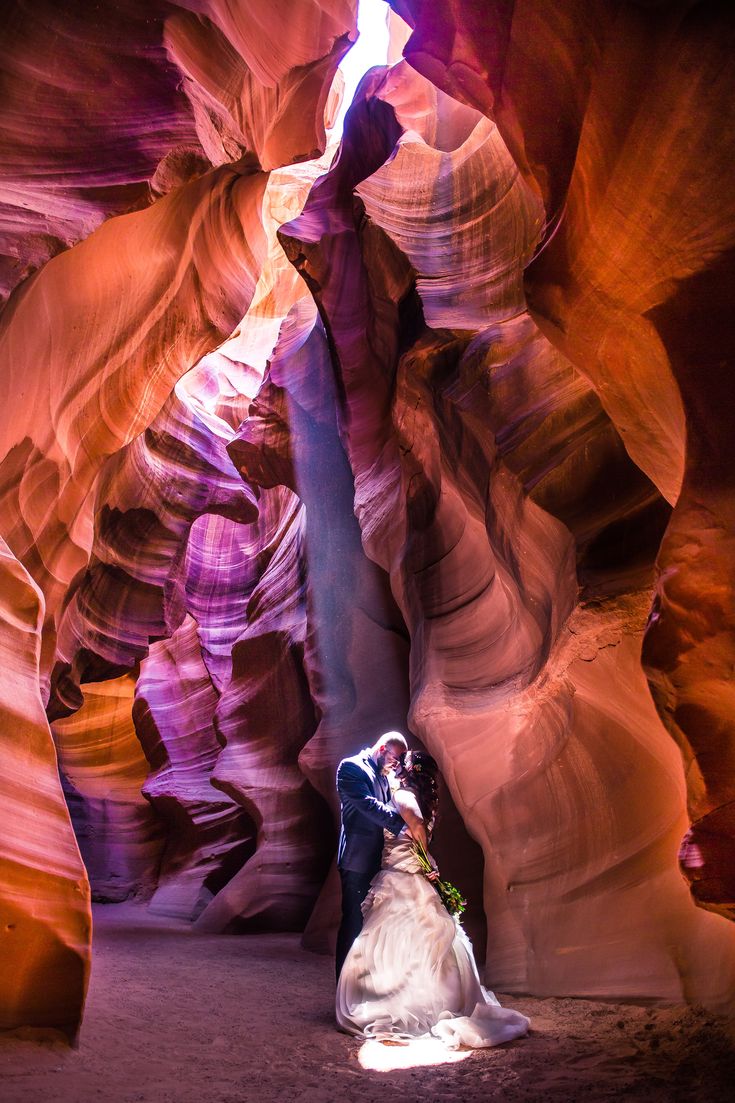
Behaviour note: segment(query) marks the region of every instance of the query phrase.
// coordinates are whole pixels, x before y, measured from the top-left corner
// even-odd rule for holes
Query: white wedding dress
[[[367,1038],[402,1041],[431,1034],[440,1038],[449,1048],[493,1046],[526,1034],[530,1021],[520,1013],[500,1006],[494,995],[481,985],[470,942],[458,920],[448,914],[432,884],[423,875],[405,827],[397,837],[387,832],[381,867],[363,904],[364,926],[347,955],[336,989],[336,1015],[339,1026],[347,1032]]]

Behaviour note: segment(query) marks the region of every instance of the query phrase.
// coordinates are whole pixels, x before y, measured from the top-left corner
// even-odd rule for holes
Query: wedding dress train
[[[423,875],[405,828],[397,837],[387,834],[381,869],[375,877],[363,906],[364,927],[348,953],[337,984],[336,1017],[341,1029],[366,1038],[404,1040],[431,1034],[442,1039],[449,1048],[492,1046],[526,1034],[530,1021],[517,1011],[501,1007],[493,994],[482,987],[470,943],[458,920],[448,914],[432,884]]]

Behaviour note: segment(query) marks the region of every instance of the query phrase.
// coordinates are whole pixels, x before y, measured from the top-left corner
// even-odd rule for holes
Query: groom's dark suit
[[[350,947],[362,928],[363,920],[361,906],[380,864],[383,846],[383,828],[397,834],[403,826],[403,821],[399,814],[388,807],[390,792],[388,781],[379,771],[367,748],[353,757],[342,760],[337,770],[337,784],[341,805],[341,826],[338,854],[338,864],[342,885],[342,920],[337,939],[336,970],[338,976]]]

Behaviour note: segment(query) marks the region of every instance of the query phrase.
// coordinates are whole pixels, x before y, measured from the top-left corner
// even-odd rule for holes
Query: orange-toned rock
[[[91,918],[88,882],[74,835],[58,777],[55,750],[41,700],[38,679],[43,597],[25,569],[14,558],[5,543],[0,540],[0,656],[4,674],[0,687],[3,735],[0,745],[0,796],[3,809],[3,829],[0,833],[0,956],[2,960],[2,984],[0,988],[0,1030],[26,1026],[60,1029],[73,1041],[79,1028],[89,974],[91,942]]]
[[[732,764],[735,733],[729,681],[735,646],[726,626],[735,620],[735,597],[729,572],[732,486],[731,428],[735,406],[729,382],[733,352],[728,291],[735,277],[735,205],[730,180],[735,129],[732,124],[735,80],[730,60],[735,34],[732,7],[718,2],[673,6],[564,2],[549,16],[548,5],[528,0],[479,8],[468,0],[458,0],[439,11],[423,0],[394,0],[393,6],[416,28],[405,49],[409,62],[444,88],[495,120],[519,168],[545,202],[549,226],[525,279],[531,310],[544,332],[591,381],[632,457],[676,507],[658,558],[659,582],[644,658],[659,712],[684,755],[692,831],[682,855],[697,901],[732,917],[735,898]]]
[[[262,330],[248,344],[267,357],[299,281],[272,249],[279,201],[293,215],[318,166],[309,166],[299,183],[263,206],[268,179],[257,158],[272,166],[320,152],[331,75],[354,30],[355,4],[295,3],[288,34],[277,11],[265,7],[256,21],[252,5],[213,2],[193,17],[188,5],[137,5],[125,15],[42,3],[31,19],[21,4],[13,6],[9,53],[3,57],[5,98],[0,130],[5,165],[0,280],[4,294],[43,264],[13,295],[0,320],[0,502],[9,561],[24,584],[17,591],[20,611],[29,592],[46,619],[40,645],[18,701],[17,685],[6,686],[15,708],[32,717],[48,695],[50,671],[63,672],[54,682],[54,716],[80,705],[79,681],[118,676],[145,656],[152,638],[173,632],[186,615],[184,563],[188,530],[206,508],[247,521],[255,515],[252,497],[231,469],[225,474],[212,459],[227,423],[243,405],[239,386],[220,388],[211,419],[203,402],[189,427],[195,439],[212,438],[192,463],[182,439],[162,433],[141,463],[149,431],[181,375],[232,335],[254,300]],[[96,883],[107,897],[143,886],[151,871],[136,852],[153,820],[137,789],[143,765],[129,725],[130,697],[93,689],[88,709],[60,727],[77,812],[115,826],[114,837],[98,835],[88,857]],[[33,947],[48,998],[12,986],[5,1022],[54,1024],[74,1034],[81,1014],[88,958],[87,889],[77,899],[68,884],[84,877],[57,782],[46,818],[37,817],[31,857],[39,862],[20,907],[33,909],[34,877],[45,886],[38,931],[28,930],[14,958],[18,969]],[[51,786],[53,749],[50,743],[26,780],[38,793]],[[250,820],[237,808],[234,849],[250,839]],[[155,500],[145,523],[133,470]],[[229,378],[228,356],[221,352],[212,371],[221,381]],[[201,36],[184,44],[181,32],[194,19]],[[166,488],[173,470],[173,496],[187,503],[180,518]],[[230,812],[233,804],[216,792],[211,807]],[[9,838],[23,863],[28,842]],[[220,877],[225,858],[214,856],[210,871]],[[248,375],[248,364],[231,362],[234,376]],[[178,908],[197,911],[197,892]],[[216,128],[224,140],[216,151],[210,137]],[[97,88],[98,72],[110,75],[104,90]],[[17,790],[26,781],[7,770]],[[214,99],[223,107],[203,118]],[[11,624],[24,618],[7,608]],[[286,278],[275,288],[278,265]],[[60,63],[59,38],[68,46]]]
[[[158,870],[165,839],[160,820],[141,791],[150,769],[136,734],[132,716],[135,677],[128,675],[104,682],[84,684],[84,703],[74,715],[54,721],[53,730],[66,798],[95,901],[118,902],[133,896],[150,896],[157,883]]]
[[[0,354],[9,367],[1,376],[0,399],[13,416],[0,422],[0,478],[4,536],[18,557],[29,564],[47,599],[47,617],[53,617],[71,579],[86,564],[91,542],[91,487],[105,458],[124,446],[148,426],[187,367],[231,333],[251,300],[266,246],[259,210],[267,177],[246,165],[216,171],[164,197],[150,209],[109,221],[76,248],[53,259],[14,299],[0,318]]]
[[[166,19],[164,37],[169,56],[184,75],[183,86],[191,105],[200,143],[213,166],[236,160],[246,151],[255,152],[265,171],[320,156],[325,146],[324,116],[331,84],[340,60],[356,37],[356,3],[323,4],[318,0],[296,0],[285,19],[282,11],[267,4],[253,5],[241,0],[234,3],[210,0],[195,11],[179,11]]]
[[[368,554],[387,569],[411,638],[411,726],[440,761],[460,812],[485,851],[489,978],[502,987],[549,993],[630,995],[645,988],[678,999],[685,991],[715,1006],[726,1004],[735,972],[735,936],[723,921],[695,910],[675,867],[677,836],[684,824],[683,780],[675,750],[652,706],[638,658],[652,579],[652,562],[668,511],[650,481],[633,465],[594,391],[524,315],[519,270],[541,226],[529,213],[538,200],[529,188],[497,207],[501,241],[516,233],[516,249],[491,248],[492,232],[475,233],[483,208],[447,205],[443,217],[433,212],[434,197],[452,194],[452,176],[466,174],[459,196],[484,175],[483,156],[496,157],[514,179],[508,153],[500,140],[478,142],[478,127],[491,137],[491,127],[478,121],[455,149],[436,149],[415,131],[396,141],[391,79],[373,73],[362,85],[363,102],[353,107],[340,157],[313,190],[302,215],[280,232],[284,247],[311,287],[328,328],[343,396],[339,423],[355,479],[356,510]],[[638,931],[648,930],[651,892],[662,910],[657,932],[642,948]],[[422,314],[458,328],[458,332],[422,330]],[[577,607],[576,560],[591,603]],[[466,262],[476,277],[464,295],[455,295]],[[494,293],[473,304],[472,288],[484,280]],[[356,184],[371,219],[351,200]],[[708,955],[719,963],[715,976],[703,963]],[[413,175],[404,194],[405,164]],[[612,930],[625,932],[612,949]]]
[[[17,973],[7,1020],[77,1027],[86,973],[86,898],[73,889],[77,862],[40,701],[54,718],[66,788],[96,891],[108,898],[152,893],[152,908],[213,930],[304,929],[305,944],[328,949],[335,923],[336,761],[389,728],[407,726],[439,760],[450,792],[441,868],[486,903],[488,981],[505,989],[546,994],[683,997],[723,1008],[735,978],[732,861],[734,818],[732,516],[730,314],[735,216],[729,195],[732,14],[717,6],[580,3],[394,0],[412,28],[403,62],[364,78],[335,162],[324,150],[323,112],[333,116],[340,89],[329,81],[355,27],[353,0],[298,0],[288,8],[240,0],[151,5],[145,26],[136,0],[124,28],[114,12],[93,15],[86,47],[70,48],[68,71],[43,63],[65,17],[42,2],[37,29],[21,11],[3,65],[9,110],[0,120],[7,165],[0,283],[7,288],[63,248],[11,296],[0,321],[0,512],[4,539],[6,669],[21,669],[21,695],[7,677],[0,696],[31,728],[27,778],[11,738],[4,785],[30,802],[6,841],[30,886],[11,898],[24,918],[41,914],[42,970],[63,958],[64,991],[33,1005]],[[91,99],[88,73],[105,64],[136,110],[105,92]],[[19,128],[29,83],[53,128],[42,148],[35,119]],[[696,908],[675,859],[683,835],[682,861],[697,900],[721,915]],[[393,19],[391,56],[407,36]],[[23,206],[13,181],[33,179]],[[30,815],[45,790],[43,820]],[[42,913],[29,900],[44,885]],[[80,35],[76,6],[66,29]]]
[[[123,8],[103,4],[94,9],[73,0],[38,0],[31,9],[20,0],[8,0],[2,60],[3,107],[0,113],[0,146],[3,152],[3,192],[0,204],[0,301],[52,256],[85,238],[111,216],[139,209],[214,167],[255,154],[265,170],[319,155],[325,149],[324,115],[336,66],[355,36],[356,1],[291,0],[287,19],[278,7],[256,0],[211,0],[193,5],[185,0],[130,0]]]

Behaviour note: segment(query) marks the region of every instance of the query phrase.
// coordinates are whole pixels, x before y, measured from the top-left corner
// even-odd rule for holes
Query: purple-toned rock
[[[415,132],[398,139],[389,102],[394,80],[374,72],[362,83],[362,101],[352,108],[339,160],[313,190],[302,215],[280,231],[284,247],[312,289],[330,335],[341,400],[338,419],[355,480],[355,507],[367,552],[390,573],[393,592],[411,636],[411,726],[439,761],[466,824],[484,846],[489,978],[500,987],[527,991],[630,995],[640,987],[640,930],[647,929],[652,890],[660,908],[659,932],[645,943],[649,986],[676,999],[683,993],[680,966],[705,1001],[722,1005],[735,964],[735,941],[726,926],[692,908],[675,866],[677,834],[685,822],[683,784],[674,749],[653,708],[637,658],[652,585],[653,559],[668,512],[648,479],[633,466],[593,390],[524,316],[519,270],[541,228],[534,190],[518,186],[496,207],[501,236],[516,234],[516,246],[503,254],[457,204],[435,216],[433,196],[452,193],[445,176],[466,173],[459,195],[497,158],[514,180],[509,156],[500,140],[479,142],[477,132],[492,133],[482,119],[457,150],[432,148]],[[717,978],[698,969],[702,943],[719,961]],[[413,203],[405,200],[402,182],[410,164]],[[477,278],[463,294],[465,256]],[[495,295],[471,300],[477,280]],[[587,601],[577,606],[577,562]],[[614,954],[610,950],[612,930],[626,931]],[[351,200],[356,185],[370,218]],[[431,331],[421,321],[430,316],[446,328]],[[418,189],[423,155],[426,185]],[[533,948],[548,940],[540,959]],[[482,226],[480,202],[472,208]]]
[[[135,726],[153,770],[141,789],[166,827],[168,843],[161,860],[156,889],[149,906],[155,912],[193,921],[253,853],[255,830],[252,821],[238,804],[211,785],[211,778],[223,746],[212,724],[219,697],[202,658],[195,621],[188,617],[169,639],[155,643],[141,665],[133,714]]]
[[[75,714],[53,722],[53,730],[63,788],[91,886],[92,899],[104,902],[120,902],[132,897],[150,897],[156,886],[165,837],[162,823],[141,791],[150,769],[136,734],[132,714],[135,677],[126,675],[105,682],[84,684],[84,703]]]

